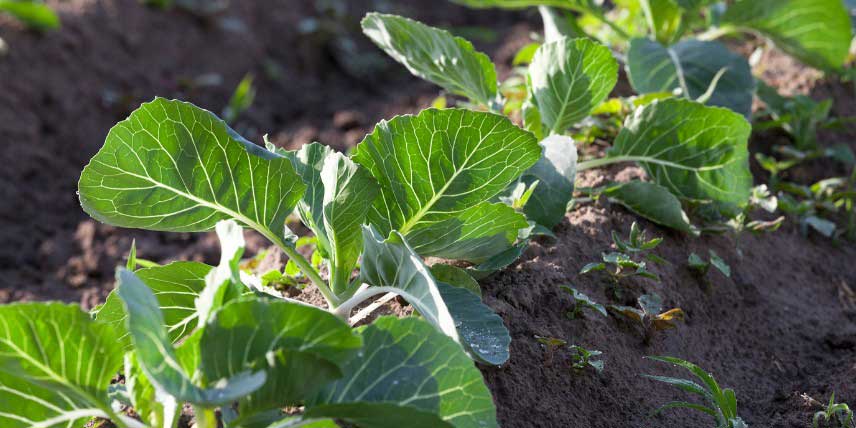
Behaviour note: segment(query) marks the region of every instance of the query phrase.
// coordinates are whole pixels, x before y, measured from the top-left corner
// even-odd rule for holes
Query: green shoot
[[[571,319],[576,319],[582,316],[584,309],[590,309],[606,317],[607,313],[604,306],[594,301],[586,295],[571,287],[562,285],[561,288],[571,295],[574,301],[574,308],[566,314]]]
[[[712,375],[706,372],[699,367],[687,361],[672,357],[660,356],[649,356],[648,359],[673,365],[686,369],[700,380],[703,384],[699,384],[692,380],[644,374],[644,377],[673,386],[702,398],[706,403],[705,405],[682,401],[676,401],[668,403],[655,410],[655,414],[672,408],[685,408],[700,411],[709,415],[715,419],[717,428],[745,428],[749,426],[738,416],[736,396],[733,390],[728,388],[721,388]]]
[[[574,371],[578,373],[581,372],[589,367],[593,368],[597,373],[601,373],[604,368],[604,362],[599,359],[596,360],[593,358],[601,356],[603,352],[596,350],[589,350],[577,345],[572,345],[568,348],[571,352],[571,366]]]
[[[820,428],[820,423],[822,419],[828,427],[833,428],[833,423],[837,423],[836,428],[850,428],[856,426],[854,423],[854,414],[853,412],[846,403],[835,403],[835,395],[833,392],[830,397],[829,403],[824,410],[819,411],[815,413],[812,420],[813,428]]]

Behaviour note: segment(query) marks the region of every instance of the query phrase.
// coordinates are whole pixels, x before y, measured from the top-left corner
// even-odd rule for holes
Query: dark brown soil
[[[101,144],[109,128],[139,104],[157,95],[186,99],[217,112],[224,106],[234,86],[247,71],[255,74],[259,93],[255,103],[236,126],[254,142],[268,131],[275,143],[292,148],[315,139],[343,150],[358,142],[378,119],[424,108],[439,92],[381,57],[358,33],[357,20],[366,11],[388,5],[396,12],[442,26],[488,26],[476,44],[500,62],[500,74],[508,73],[511,56],[537,26],[530,13],[471,11],[443,2],[346,1],[348,19],[329,22],[310,0],[233,1],[231,9],[216,19],[202,19],[183,12],[150,10],[134,0],[71,0],[50,2],[62,13],[63,30],[38,36],[1,17],[0,34],[10,46],[9,54],[0,58],[0,162],[0,302],[39,299],[78,301],[88,308],[101,301],[112,286],[112,273],[136,238],[140,256],[157,261],[180,259],[216,260],[217,240],[209,234],[164,234],[112,228],[89,220],[79,208],[75,192],[79,171]],[[579,269],[609,249],[611,230],[626,235],[635,216],[604,201],[574,210],[556,230],[558,240],[534,242],[520,262],[482,282],[486,302],[502,316],[513,336],[511,360],[501,368],[482,368],[495,397],[502,427],[712,427],[710,420],[682,410],[651,417],[651,410],[668,401],[685,398],[681,393],[639,376],[644,373],[686,375],[642,358],[646,355],[670,355],[693,361],[715,374],[722,385],[736,389],[741,416],[753,427],[808,427],[814,410],[803,394],[824,401],[834,391],[838,399],[856,405],[856,297],[845,294],[847,287],[856,290],[856,247],[813,235],[802,237],[791,221],[774,234],[692,238],[640,221],[650,234],[666,238],[656,252],[669,263],[652,267],[662,280],[629,280],[623,299],[614,299],[601,275],[578,276]],[[655,292],[687,314],[686,322],[674,330],[656,333],[647,344],[636,327],[588,312],[583,319],[571,320],[565,316],[572,299],[558,287],[567,283],[601,302],[627,304],[640,294]],[[763,78],[787,92],[835,99],[834,115],[856,115],[854,88],[821,77],[776,52],[766,55]],[[572,372],[564,349],[549,358],[534,335],[554,337],[604,352],[605,372]],[[731,279],[712,271],[705,281],[693,275],[685,265],[690,252],[704,254],[712,248],[733,268]],[[848,172],[838,165],[817,160],[793,174],[804,183]],[[589,171],[581,180],[587,185],[640,174],[636,168]],[[846,142],[856,149],[856,126],[841,132],[823,132],[823,144]],[[312,16],[327,30],[309,35],[297,32]],[[220,85],[201,86],[190,83],[212,73],[221,77]],[[248,234],[251,254],[267,245],[260,237]],[[760,149],[776,142],[757,135],[752,146]],[[357,54],[341,54],[349,42]],[[388,311],[402,311],[397,302]]]

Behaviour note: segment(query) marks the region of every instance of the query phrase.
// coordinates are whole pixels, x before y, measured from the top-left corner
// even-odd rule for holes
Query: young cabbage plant
[[[705,260],[700,256],[693,252],[688,256],[688,264],[689,268],[696,272],[700,277],[705,278],[711,267],[714,267],[727,277],[731,277],[731,268],[712,248],[709,252],[709,260]]]
[[[461,270],[425,266],[424,255],[484,264],[514,248],[521,230],[531,228],[524,215],[493,199],[539,160],[540,149],[534,137],[497,114],[455,109],[426,111],[381,122],[348,157],[316,142],[293,152],[249,143],[211,113],[187,103],[158,98],[142,106],[110,131],[104,145],[82,172],[78,190],[84,210],[98,220],[118,226],[164,231],[193,232],[217,228],[223,247],[220,265],[213,267],[190,261],[118,272],[118,286],[92,320],[82,313],[81,330],[97,337],[62,336],[41,312],[30,317],[42,331],[32,340],[53,340],[61,349],[81,343],[80,360],[42,354],[62,365],[45,375],[43,361],[31,377],[15,380],[23,386],[12,394],[39,404],[21,409],[19,401],[0,401],[0,415],[13,415],[9,426],[52,426],[91,416],[106,417],[121,427],[143,426],[116,413],[108,400],[119,400],[138,410],[144,425],[159,426],[172,420],[185,402],[194,406],[199,427],[215,426],[218,407],[222,423],[235,427],[298,426],[333,419],[363,427],[414,426],[488,427],[497,425],[491,396],[470,358],[488,365],[507,361],[510,336],[501,319],[482,303],[476,284]],[[240,269],[243,252],[242,227],[252,228],[278,246],[328,302],[326,310],[290,300]],[[388,293],[405,297],[422,318],[383,318],[352,331],[347,322],[354,307]],[[325,270],[316,269],[297,249],[298,238],[285,224],[293,210],[315,235]],[[63,395],[27,397],[45,376],[70,385],[83,400],[67,410]],[[123,366],[130,383],[107,398],[109,379]],[[38,347],[35,343],[2,367],[25,364]],[[68,379],[55,375],[86,364],[86,379]],[[279,408],[304,405],[298,419],[284,419]],[[35,311],[54,311],[53,306],[33,305]],[[19,376],[20,370],[0,370],[6,376]],[[137,267],[134,254],[127,266]]]
[[[506,189],[506,201],[514,201],[537,180],[523,211],[529,219],[549,229],[562,220],[572,196],[574,177],[577,172],[616,163],[632,162],[643,168],[651,182],[634,181],[613,186],[605,193],[636,213],[663,225],[687,232],[695,231],[682,208],[681,201],[696,205],[709,205],[733,217],[747,202],[752,181],[748,166],[747,142],[751,127],[745,118],[726,109],[710,107],[688,99],[661,99],[641,104],[627,119],[605,157],[578,162],[574,141],[564,135],[598,110],[617,82],[618,64],[608,48],[587,38],[558,37],[539,46],[530,56],[525,81],[526,100],[521,105],[523,126],[541,139],[542,155],[538,163],[522,175],[520,181]],[[506,103],[520,104],[519,97],[507,100],[499,89],[494,66],[486,55],[475,50],[470,42],[442,30],[399,16],[371,13],[362,22],[364,33],[394,59],[404,65],[415,75],[430,81],[453,93],[466,97],[479,108],[502,112]],[[470,2],[466,4],[524,6],[531,2]]]
[[[680,96],[728,108],[747,117],[750,113],[755,84],[748,62],[715,39],[725,36],[747,34],[767,38],[782,50],[808,65],[827,71],[840,72],[847,61],[852,32],[848,10],[840,0],[740,0],[723,5],[717,2],[705,0],[666,0],[616,1],[608,11],[590,1],[513,0],[452,0],[471,7],[491,7],[518,8],[538,6],[544,23],[546,41],[560,37],[592,37],[621,49],[632,86],[640,93],[673,92]],[[824,23],[824,33],[814,31],[819,21]]]
[[[580,274],[587,274],[593,272],[604,271],[609,274],[613,285],[617,288],[625,278],[637,276],[654,280],[659,280],[659,276],[647,269],[646,261],[634,260],[630,255],[645,253],[645,257],[659,265],[665,262],[662,258],[650,252],[662,242],[662,238],[653,238],[649,240],[635,221],[631,226],[631,230],[627,241],[623,240],[616,231],[612,231],[612,238],[615,246],[619,251],[615,252],[603,253],[601,262],[588,263],[581,269]]]
[[[706,405],[697,404],[683,401],[670,402],[657,409],[654,413],[659,413],[665,410],[676,408],[683,408],[700,411],[709,415],[715,419],[717,428],[748,428],[748,425],[737,415],[737,403],[734,391],[728,388],[721,388],[712,375],[695,365],[687,361],[672,357],[658,356],[645,357],[651,360],[669,364],[686,369],[702,382],[702,386],[692,380],[643,374],[644,377],[673,386],[687,392],[698,396],[705,401]]]
[[[598,374],[602,373],[604,366],[604,362],[596,357],[600,357],[603,353],[600,351],[587,349],[577,345],[573,345],[569,347],[571,354],[570,358],[571,362],[571,368],[577,373],[579,373],[590,367],[594,369]]]
[[[586,295],[571,287],[562,285],[561,288],[572,296],[574,303],[573,309],[567,313],[568,318],[575,319],[582,317],[584,309],[589,309],[598,313],[606,317],[607,313],[605,307],[591,299]]]

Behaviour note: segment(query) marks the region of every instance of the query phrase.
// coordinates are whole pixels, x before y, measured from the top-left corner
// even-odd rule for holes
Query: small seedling
[[[675,328],[677,327],[677,321],[684,321],[685,315],[681,308],[674,308],[664,311],[661,297],[655,293],[640,296],[637,301],[639,308],[615,305],[608,305],[607,309],[614,314],[616,314],[638,323],[644,329],[646,341],[650,338],[653,332]]]
[[[714,267],[727,277],[730,277],[731,273],[730,266],[720,257],[719,257],[715,251],[709,249],[709,260],[705,260],[700,256],[692,252],[688,258],[688,264],[689,268],[696,272],[701,277],[705,277],[712,266]]]
[[[224,109],[222,113],[223,120],[229,124],[233,124],[237,120],[240,115],[250,108],[254,101],[256,94],[256,90],[253,84],[254,78],[252,74],[247,74],[239,83],[235,89],[230,99],[228,104]]]
[[[662,238],[646,239],[644,232],[639,228],[638,224],[634,222],[631,227],[629,239],[625,241],[619,237],[615,231],[612,232],[612,238],[615,246],[620,252],[603,253],[601,262],[588,263],[581,269],[580,274],[585,274],[598,271],[604,271],[608,273],[614,285],[618,286],[624,278],[638,276],[655,280],[659,280],[659,276],[647,269],[646,262],[634,260],[629,254],[640,254],[653,249],[662,242]],[[659,264],[666,262],[661,258],[652,254],[646,254],[647,259]]]
[[[596,311],[604,316],[608,316],[604,306],[594,301],[586,295],[571,287],[567,286],[561,286],[562,289],[571,294],[574,300],[574,308],[567,313],[568,318],[573,319],[581,317],[583,313],[583,310],[587,308]]]
[[[567,345],[567,343],[565,340],[553,337],[544,337],[536,335],[535,337],[537,341],[543,345],[545,349],[544,361],[544,365],[547,367],[552,366],[553,359],[556,350]]]
[[[674,386],[682,390],[699,396],[708,402],[708,406],[682,401],[674,401],[666,404],[655,410],[656,414],[668,409],[677,408],[686,408],[701,411],[715,418],[717,428],[745,428],[749,426],[737,415],[737,403],[734,391],[729,388],[722,389],[715,380],[713,376],[694,364],[677,358],[661,356],[648,356],[647,359],[666,363],[681,367],[689,371],[704,383],[701,385],[692,380],[643,374],[644,377]]]
[[[591,358],[602,356],[602,351],[593,350],[589,350],[577,345],[573,345],[568,348],[572,352],[571,357],[571,367],[576,372],[580,372],[584,370],[588,367],[594,368],[597,373],[602,373],[604,366],[604,362],[601,360],[595,360]]]
[[[850,428],[856,426],[854,423],[854,414],[846,403],[835,403],[835,395],[833,392],[830,398],[829,403],[824,410],[819,411],[814,414],[813,421],[813,428],[820,428],[820,422],[822,419],[827,427],[833,427],[833,423],[838,423],[837,427],[844,428]]]

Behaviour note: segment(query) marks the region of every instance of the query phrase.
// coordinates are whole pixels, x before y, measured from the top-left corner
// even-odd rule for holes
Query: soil
[[[308,0],[233,1],[228,10],[214,18],[201,18],[185,12],[148,9],[135,0],[69,0],[48,2],[60,12],[64,28],[44,35],[29,32],[8,18],[0,17],[0,36],[9,44],[9,52],[0,58],[0,163],[0,302],[54,299],[79,302],[87,309],[102,301],[112,287],[112,273],[136,238],[139,257],[161,262],[183,258],[215,262],[219,248],[212,234],[170,234],[118,229],[93,222],[80,210],[75,191],[80,169],[101,145],[109,128],[141,103],[157,95],[185,99],[219,113],[235,85],[248,71],[256,75],[257,99],[235,126],[254,142],[270,131],[272,142],[292,149],[315,139],[343,150],[356,144],[378,119],[419,111],[440,93],[435,87],[410,77],[404,69],[386,59],[358,33],[358,19],[368,10],[389,10],[437,25],[477,30],[475,44],[498,61],[501,77],[508,74],[513,54],[539,26],[532,12],[471,11],[445,2],[371,1],[327,2],[345,6],[337,20]],[[690,237],[658,227],[604,201],[574,209],[556,229],[557,239],[535,241],[515,265],[482,281],[485,301],[503,317],[513,337],[510,362],[499,368],[481,367],[495,398],[502,427],[712,427],[710,420],[685,410],[651,416],[652,409],[668,401],[687,398],[681,393],[640,376],[644,373],[686,376],[683,372],[643,359],[647,355],[670,355],[693,361],[714,374],[722,385],[736,389],[741,417],[754,427],[809,427],[811,414],[818,409],[807,397],[823,401],[834,391],[838,400],[856,405],[856,294],[856,246],[814,235],[802,236],[791,220],[775,233]],[[626,236],[633,221],[639,221],[649,234],[666,238],[655,252],[668,263],[650,266],[661,281],[629,279],[621,299],[614,298],[603,275],[578,275],[580,268],[610,249],[612,230]],[[645,340],[636,326],[589,312],[581,319],[567,319],[573,301],[559,286],[571,285],[602,303],[631,304],[639,294],[657,292],[669,307],[681,307],[687,322]],[[764,55],[762,78],[784,91],[834,99],[833,116],[856,116],[855,88],[821,76],[773,50]],[[603,353],[604,373],[571,371],[566,349],[549,356],[534,336],[556,337]],[[694,275],[685,264],[690,251],[703,255],[711,248],[732,266],[730,279],[713,270],[705,279]],[[805,183],[849,172],[837,164],[818,159],[790,172],[789,178]],[[580,179],[585,186],[641,174],[635,167],[586,172]],[[856,150],[856,126],[840,131],[822,131],[821,144],[847,143]],[[781,134],[754,135],[752,149],[764,150],[781,141]],[[259,236],[247,234],[250,255],[267,246]],[[385,311],[408,312],[407,306],[396,300]]]

